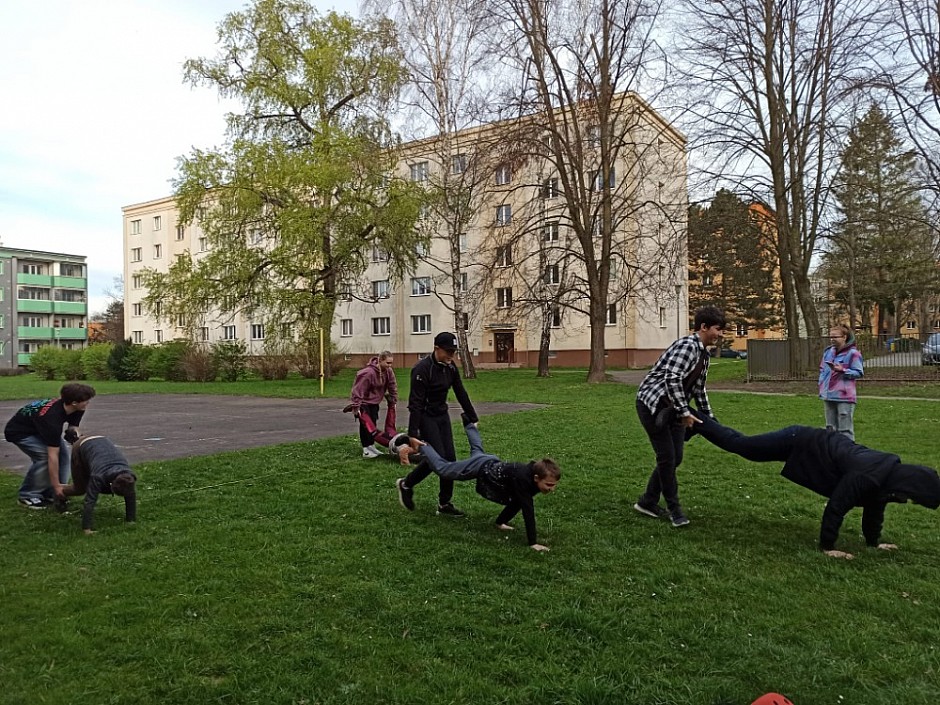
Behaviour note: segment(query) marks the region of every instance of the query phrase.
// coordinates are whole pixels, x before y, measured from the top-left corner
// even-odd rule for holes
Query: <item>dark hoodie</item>
[[[506,524],[521,511],[523,515],[529,546],[537,543],[536,525],[533,498],[540,492],[535,482],[534,462],[527,463],[496,462],[485,466],[477,478],[476,489],[477,493],[489,500],[506,506],[496,519],[496,525]]]
[[[862,529],[868,546],[878,546],[887,502],[912,502],[936,510],[940,504],[940,478],[935,470],[928,467],[901,463],[899,456],[867,448],[855,443],[843,434],[812,427],[794,427],[796,435],[795,446],[781,473],[785,478],[830,499],[823,513],[819,544],[822,551],[833,548],[845,515],[854,507],[863,507]]]

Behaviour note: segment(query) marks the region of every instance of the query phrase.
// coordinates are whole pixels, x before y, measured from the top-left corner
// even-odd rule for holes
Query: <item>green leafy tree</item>
[[[233,382],[245,377],[247,373],[247,345],[242,341],[219,341],[212,347],[212,355],[220,381]]]
[[[113,349],[114,345],[111,343],[95,343],[90,345],[82,351],[81,362],[85,379],[92,380],[104,380],[111,379],[112,375],[108,366],[108,360]]]
[[[393,25],[386,20],[357,21],[332,12],[322,17],[306,2],[290,0],[256,0],[243,11],[228,14],[219,26],[219,54],[214,58],[189,60],[185,65],[185,79],[192,84],[214,87],[222,97],[240,100],[244,111],[228,116],[228,143],[218,150],[198,150],[180,160],[175,189],[183,223],[197,221],[208,241],[208,254],[179,258],[166,273],[146,272],[146,308],[169,321],[188,320],[194,329],[210,311],[226,318],[242,313],[267,323],[270,332],[313,347],[321,329],[329,336],[339,285],[359,277],[374,247],[389,254],[390,278],[399,279],[414,266],[419,235],[415,227],[421,208],[422,192],[410,182],[392,175],[397,160],[396,141],[384,117],[406,78]]]
[[[42,379],[49,380],[54,380],[61,366],[62,350],[51,345],[44,345],[31,355],[29,366],[32,372]]]
[[[878,305],[880,312],[893,312],[898,323],[903,309],[937,291],[937,275],[934,236],[920,191],[914,154],[906,150],[887,114],[878,105],[873,105],[851,130],[842,156],[835,191],[840,215],[825,257],[825,270],[830,280],[835,300],[847,308],[852,326],[862,323],[861,312]]]
[[[762,208],[754,209],[746,202],[730,191],[721,188],[708,206],[694,205],[689,208],[689,259],[691,264],[689,299],[690,311],[704,305],[715,305],[723,309],[731,321],[743,323],[750,328],[766,328],[782,324],[783,304],[774,245],[767,231],[767,212]]]

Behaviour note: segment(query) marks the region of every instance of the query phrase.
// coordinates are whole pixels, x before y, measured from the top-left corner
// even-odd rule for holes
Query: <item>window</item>
[[[419,334],[430,333],[431,329],[431,317],[428,313],[423,315],[411,315],[412,333],[415,334]]]
[[[205,236],[203,236],[198,238],[197,242],[198,246],[198,252],[204,252],[208,250],[208,238]]]
[[[204,326],[199,328],[199,337],[202,342],[209,342],[209,328]]]
[[[159,318],[162,314],[162,302],[158,301],[154,305],[154,317]]]
[[[20,321],[20,326],[33,328],[40,327],[44,327],[44,322],[42,318],[37,316],[21,316]]]
[[[4,315],[0,314],[0,329],[4,328],[5,324],[5,320]]]
[[[252,324],[250,330],[251,340],[263,340],[265,336],[264,324]]]
[[[132,339],[133,343],[139,344],[143,343],[143,332],[138,330],[139,331],[132,331]]]
[[[176,229],[176,240],[183,240],[185,237],[185,227],[182,225],[178,225]]]
[[[162,343],[163,341],[163,332],[161,329],[157,329],[153,332],[155,332],[155,342],[158,343]]]
[[[372,336],[386,335],[390,335],[390,317],[378,317],[376,318],[372,318]]]
[[[134,274],[132,277],[132,286],[135,290],[141,288],[142,282],[142,275]]]
[[[598,146],[600,143],[600,129],[598,125],[589,125],[586,130],[586,134],[585,135],[587,143],[591,146]]]
[[[236,340],[236,325],[224,325],[223,328],[223,334],[222,336],[223,340]]]
[[[153,231],[157,231],[161,230],[162,224],[162,216],[153,216]]]
[[[430,217],[431,213],[430,207],[426,204],[422,204],[419,209],[418,220],[421,221],[425,221]]]
[[[181,314],[177,316],[176,325],[177,328],[184,328],[186,327],[186,323],[185,316]]]
[[[431,281],[430,277],[417,277],[412,279],[412,296],[423,296],[431,294]]]
[[[142,303],[133,303],[132,306],[132,316],[142,316]]]
[[[555,199],[559,194],[558,184],[559,184],[558,178],[548,178],[543,181],[541,189],[541,197],[544,199]]]
[[[154,247],[154,256],[153,254],[154,259],[158,259],[162,258],[162,244],[155,244]]]
[[[457,154],[452,157],[452,174],[461,174],[465,172],[467,167],[467,158],[465,154]]]
[[[561,307],[557,306],[553,306],[551,313],[552,318],[551,323],[551,327],[556,328],[560,328],[562,324],[562,312]]]
[[[503,267],[511,266],[513,264],[512,247],[511,245],[497,247],[496,258],[496,266]]]
[[[352,285],[347,281],[341,281],[337,288],[337,296],[338,300],[347,302],[352,300]]]
[[[353,319],[341,319],[341,337],[351,337],[353,334]]]
[[[372,249],[371,262],[381,262],[388,261],[389,257],[388,253],[378,246],[376,244]]]
[[[61,276],[72,277],[83,277],[83,269],[82,265],[68,264],[64,263],[60,265],[60,272]]]
[[[468,332],[470,328],[469,323],[469,314],[465,312],[461,314],[463,330]]]
[[[20,271],[25,274],[42,275],[44,274],[44,270],[43,265],[39,264],[25,263],[21,265]]]
[[[659,307],[659,328],[666,328],[666,318],[667,316],[665,307]]]
[[[558,285],[560,282],[560,270],[558,264],[547,265],[543,275],[543,282],[548,285]]]
[[[389,298],[390,294],[390,287],[389,280],[372,281],[372,295],[374,300]]]
[[[416,182],[427,182],[429,174],[428,161],[423,161],[410,165],[410,180]]]
[[[462,254],[468,250],[468,236],[465,232],[458,235],[458,242],[459,250]]]
[[[427,257],[428,251],[427,245],[420,242],[415,244],[415,254],[418,259],[423,259]]]
[[[908,330],[912,330],[916,329],[916,322],[914,321],[907,321],[906,325],[906,329]]]
[[[551,222],[545,224],[542,228],[542,238],[544,242],[557,242],[559,239],[559,226],[558,222]]]
[[[254,229],[250,231],[248,238],[248,242],[251,247],[258,248],[262,246],[264,242],[264,236],[261,230],[257,229]]]
[[[605,325],[615,325],[617,322],[617,309],[616,304],[610,304],[607,308],[606,318]]]
[[[505,287],[503,288],[497,288],[497,308],[503,309],[512,307],[512,287]]]
[[[932,326],[935,329],[940,329],[940,319],[933,321]]]
[[[138,262],[142,261],[142,248],[139,247],[131,249],[131,262]]]
[[[702,281],[703,286],[713,286],[713,275],[705,273],[707,274],[703,274]]]
[[[505,185],[510,183],[512,179],[512,172],[511,168],[507,163],[496,167],[495,180],[497,185]]]
[[[736,324],[736,336],[741,337],[747,337],[748,333],[748,327],[746,323],[740,323],[740,322]]]
[[[496,208],[496,223],[499,225],[507,225],[511,223],[512,216],[511,211],[511,205],[507,204],[502,204]]]
[[[593,189],[595,191],[599,191],[603,190],[604,183],[603,178],[603,169],[594,172],[592,177]],[[615,169],[612,165],[609,170],[608,184],[611,189],[614,188],[615,182]]]
[[[130,220],[130,235],[139,235],[141,232],[141,219]]]
[[[40,300],[50,301],[49,291],[48,289],[36,287],[19,287],[17,294],[17,299]]]
[[[465,294],[468,289],[468,274],[465,272],[461,272],[459,276],[459,294]]]

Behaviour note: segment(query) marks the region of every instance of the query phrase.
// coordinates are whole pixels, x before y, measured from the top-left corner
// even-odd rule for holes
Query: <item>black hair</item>
[[[695,312],[694,321],[694,330],[697,331],[701,330],[703,326],[707,328],[717,325],[723,330],[726,325],[725,313],[720,309],[714,306],[705,306],[700,308]]]
[[[96,392],[94,388],[85,384],[75,382],[71,382],[63,385],[60,390],[60,397],[64,403],[68,404],[87,401],[96,396]]]

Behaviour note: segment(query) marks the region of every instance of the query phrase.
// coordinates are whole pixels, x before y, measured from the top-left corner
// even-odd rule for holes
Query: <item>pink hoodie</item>
[[[351,401],[355,404],[369,404],[376,405],[380,404],[384,397],[388,394],[390,405],[396,405],[398,399],[397,382],[393,368],[389,367],[383,373],[379,366],[379,358],[376,356],[371,359],[368,365],[359,371],[351,391]]]

